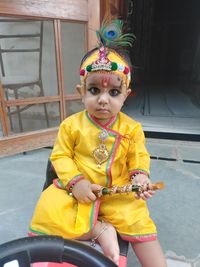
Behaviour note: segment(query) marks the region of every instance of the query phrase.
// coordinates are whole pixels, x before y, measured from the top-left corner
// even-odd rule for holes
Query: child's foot
[[[111,259],[117,266],[119,263],[119,247],[118,243],[117,234],[115,228],[109,223],[102,222],[98,221],[92,231],[92,240],[94,244],[96,240],[97,241],[98,241],[104,253],[104,255]]]

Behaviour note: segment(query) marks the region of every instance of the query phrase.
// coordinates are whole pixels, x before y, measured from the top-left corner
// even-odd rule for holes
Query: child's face
[[[102,123],[106,123],[111,117],[115,115],[120,111],[127,96],[130,92],[130,89],[122,91],[122,78],[120,75],[107,73],[93,73],[88,76],[86,80],[86,86],[84,95],[82,95],[82,100],[84,104],[87,111]]]

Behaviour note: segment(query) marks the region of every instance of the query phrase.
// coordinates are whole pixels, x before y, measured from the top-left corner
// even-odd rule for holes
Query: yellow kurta
[[[130,175],[134,170],[139,169],[149,172],[149,155],[145,147],[145,138],[140,124],[121,112],[115,117],[111,118],[109,122],[103,125],[98,122],[90,115],[85,110],[69,117],[62,122],[59,131],[51,156],[51,160],[54,167],[59,178],[59,182],[63,188],[67,188],[77,179],[82,176],[91,182],[105,186],[110,186],[114,185],[121,186],[130,182]],[[149,215],[148,209],[144,200],[134,198],[134,193],[110,195],[104,196],[92,203],[86,204],[78,203],[76,199],[69,195],[67,191],[59,188],[53,184],[46,189],[42,194],[36,206],[30,228],[31,233],[59,235],[65,238],[77,238],[90,230],[96,222],[98,218],[111,223],[123,238],[132,241],[143,241],[155,239],[156,235],[156,228]],[[107,161],[98,168],[92,153],[99,143],[99,133],[106,129],[108,134],[108,138],[105,143],[110,155]]]

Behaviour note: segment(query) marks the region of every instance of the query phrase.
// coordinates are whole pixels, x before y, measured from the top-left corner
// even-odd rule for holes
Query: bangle
[[[131,181],[133,181],[139,173],[133,173],[135,174],[131,175],[130,179],[131,177]]]
[[[77,182],[78,182],[83,179],[85,178],[82,176],[78,176],[76,177],[75,177],[71,180],[70,181],[67,185],[66,188],[67,192],[68,190],[69,195],[72,195],[72,192],[73,188]]]
[[[149,174],[145,171],[141,170],[137,169],[139,170],[135,170],[131,172],[130,177],[131,181],[133,181],[137,175],[141,174],[146,175],[149,179]]]

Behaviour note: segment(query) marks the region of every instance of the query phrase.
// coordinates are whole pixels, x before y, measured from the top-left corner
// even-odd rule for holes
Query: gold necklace
[[[102,130],[104,131],[100,132],[98,138],[99,136],[100,142],[98,146],[93,152],[93,156],[97,164],[97,167],[100,168],[102,163],[103,163],[108,160],[109,156],[109,152],[104,142],[107,140],[108,136],[108,132],[106,130]]]

